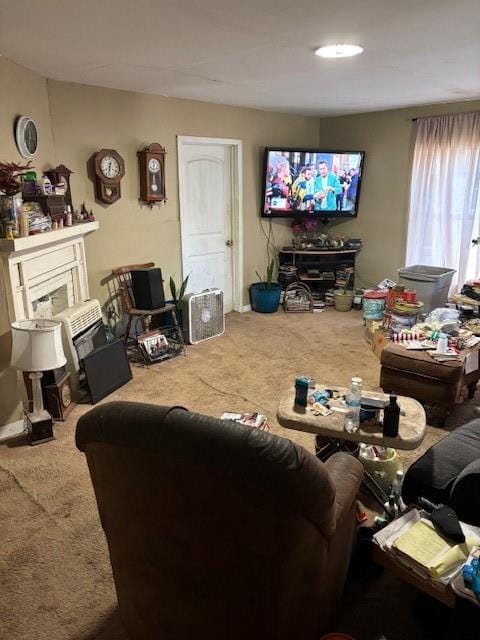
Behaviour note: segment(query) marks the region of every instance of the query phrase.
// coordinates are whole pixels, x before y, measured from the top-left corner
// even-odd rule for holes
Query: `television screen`
[[[364,156],[363,151],[333,151],[280,149],[266,148],[265,155],[264,191],[261,213],[263,217],[292,217],[296,215],[308,215],[322,217],[353,217],[357,216]]]

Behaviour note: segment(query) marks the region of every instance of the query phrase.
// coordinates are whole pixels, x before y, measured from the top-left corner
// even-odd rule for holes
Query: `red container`
[[[411,303],[415,303],[416,301],[416,290],[407,290],[406,295],[407,293],[406,302]]]

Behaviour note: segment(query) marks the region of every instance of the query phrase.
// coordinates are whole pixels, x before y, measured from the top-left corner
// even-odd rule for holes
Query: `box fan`
[[[223,334],[225,329],[224,316],[223,291],[219,289],[208,289],[199,293],[187,294],[185,297],[185,303],[183,309],[184,317],[184,329],[186,333],[186,340],[191,344],[196,344]]]

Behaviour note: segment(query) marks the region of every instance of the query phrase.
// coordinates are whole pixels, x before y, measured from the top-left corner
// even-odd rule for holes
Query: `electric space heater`
[[[95,299],[91,299],[74,305],[55,315],[52,319],[62,323],[62,333],[63,347],[67,362],[67,369],[71,374],[72,384],[76,389],[78,385],[79,362],[76,348],[74,344],[75,338],[102,320],[102,316],[101,307],[99,301]]]
[[[199,293],[187,294],[185,297],[185,303],[183,309],[184,317],[184,329],[186,332],[186,341],[191,344],[197,344],[209,339],[223,334],[225,329],[224,312],[223,291],[219,289],[208,289]]]

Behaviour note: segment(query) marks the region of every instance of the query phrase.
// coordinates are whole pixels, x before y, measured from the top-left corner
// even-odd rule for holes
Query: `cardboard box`
[[[376,356],[380,359],[382,349],[390,340],[388,331],[384,329],[382,321],[367,320],[366,322],[365,333],[365,339]]]
[[[389,332],[383,329],[380,329],[375,332],[372,349],[377,358],[380,359],[381,357],[381,353],[383,349],[390,341]]]

